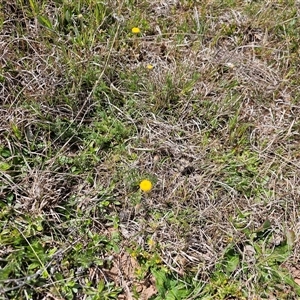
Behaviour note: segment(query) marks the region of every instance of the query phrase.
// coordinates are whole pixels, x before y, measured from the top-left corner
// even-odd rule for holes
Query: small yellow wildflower
[[[132,258],[137,258],[138,254],[136,250],[135,250],[130,253],[130,254]]]
[[[155,260],[156,265],[157,264],[161,263],[161,260],[158,256]]]
[[[152,250],[155,248],[156,244],[154,240],[152,239],[151,238],[148,242],[148,245],[151,251]]]
[[[137,27],[133,27],[132,29],[132,33],[136,34],[140,33],[140,29]]]
[[[155,67],[153,65],[149,64],[145,67],[148,69],[151,70]]]
[[[146,180],[142,180],[139,185],[141,190],[145,192],[147,192],[151,191],[152,188],[152,184],[150,180],[144,179]]]
[[[148,244],[151,250],[152,249],[155,247],[156,243],[151,237],[148,241]]]

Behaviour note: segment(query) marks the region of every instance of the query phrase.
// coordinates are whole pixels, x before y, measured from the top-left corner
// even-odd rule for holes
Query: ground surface
[[[299,23],[300,1],[118,1],[8,0],[1,2],[0,72],[0,296],[4,299],[298,299],[300,295],[300,218],[300,134]],[[151,181],[153,188],[147,194],[138,187],[143,179]]]

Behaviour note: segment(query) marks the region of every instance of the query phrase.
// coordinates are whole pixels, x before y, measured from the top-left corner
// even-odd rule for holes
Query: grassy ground
[[[167,1],[27,0],[8,0],[1,3],[0,70],[0,291],[1,299],[289,299],[300,299],[300,218],[300,151],[299,6],[298,1]],[[138,187],[143,179],[151,181],[153,188],[147,194]]]

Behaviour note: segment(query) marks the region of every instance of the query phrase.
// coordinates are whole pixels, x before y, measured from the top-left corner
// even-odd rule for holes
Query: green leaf
[[[33,263],[28,266],[28,270],[37,269],[35,268],[40,268],[40,264],[38,263]]]
[[[30,5],[31,9],[35,16],[37,14],[39,10],[37,2],[36,2],[33,0],[29,0]]]
[[[47,270],[44,270],[41,275],[43,277],[41,278],[48,279],[49,277],[49,272],[48,274]]]
[[[266,230],[271,228],[271,224],[270,220],[267,219],[264,223],[263,225],[263,229]]]
[[[50,249],[48,253],[48,256],[51,257],[57,252],[57,247],[53,247],[55,248]]]
[[[168,291],[165,297],[165,300],[175,300],[178,298],[176,297],[175,297],[173,293],[170,293]]]
[[[277,264],[284,262],[288,257],[290,254],[290,249],[288,245],[287,244],[283,244],[274,248],[271,253],[268,257],[268,260],[270,263]]]
[[[234,272],[237,268],[240,262],[240,260],[239,255],[236,255],[236,254],[232,256],[228,259],[226,267],[226,271],[230,273]]]
[[[103,280],[100,280],[98,284],[98,286],[97,290],[99,294],[104,290],[105,285]]]
[[[0,171],[5,171],[9,170],[11,166],[7,163],[5,162],[0,162]]]
[[[52,29],[52,27],[53,29],[52,24],[48,17],[44,16],[39,16],[37,17],[40,24],[50,29]]]
[[[20,140],[22,136],[21,133],[21,132],[17,126],[16,124],[11,124],[11,127],[15,136]]]
[[[298,296],[300,296],[300,287],[294,280],[291,275],[287,274],[286,274],[283,272],[278,270],[277,272],[279,277],[283,280],[283,282],[287,284],[293,288],[297,295]]]
[[[186,286],[182,285],[176,280],[174,283],[175,283],[175,285],[171,290],[168,294],[167,292],[166,299],[178,300],[185,299],[186,299],[189,293],[189,291]]]
[[[271,228],[271,222],[267,219],[263,224],[263,225],[258,228],[258,229],[253,232],[257,233],[262,233]]]
[[[9,149],[7,148],[3,148],[1,149],[0,150],[0,154],[3,158],[7,158],[11,156],[11,153]]]
[[[224,269],[226,273],[231,273],[235,271],[238,266],[240,262],[240,258],[239,255],[234,248],[230,245],[224,256]]]
[[[165,295],[166,291],[165,284],[167,280],[165,272],[164,272],[160,270],[152,269],[152,273],[155,278],[156,282],[156,287],[160,295]]]

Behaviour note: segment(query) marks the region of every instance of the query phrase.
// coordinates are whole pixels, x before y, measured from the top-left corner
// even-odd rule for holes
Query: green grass
[[[295,1],[256,2],[234,1],[110,1],[106,3],[94,0],[66,1],[17,0],[1,4],[0,20],[2,51],[0,58],[0,278],[0,299],[99,299],[298,299],[300,295],[299,277],[299,174],[299,78],[298,74],[299,34],[299,20]],[[153,188],[150,193],[143,193],[138,184],[144,179],[152,180]],[[136,26],[142,32],[135,34],[130,30]]]

